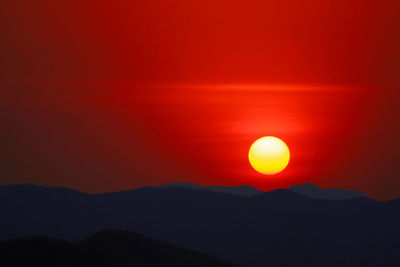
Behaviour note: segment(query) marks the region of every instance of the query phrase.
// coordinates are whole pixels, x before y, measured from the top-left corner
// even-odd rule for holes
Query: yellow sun
[[[251,145],[248,156],[251,165],[254,169],[260,173],[270,175],[276,174],[280,172],[285,169],[289,162],[290,157],[290,153],[288,147],[281,139],[271,136],[267,136],[261,138],[257,140]]]

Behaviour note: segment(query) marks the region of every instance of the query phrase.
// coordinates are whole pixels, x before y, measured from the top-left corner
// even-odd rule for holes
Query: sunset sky
[[[92,193],[131,189],[141,186],[183,181],[206,185],[251,185],[264,191],[310,182],[319,186],[361,190],[375,199],[400,198],[400,107],[400,4],[398,0],[378,1],[359,1],[351,0],[321,1],[208,0],[200,1],[177,0],[141,1],[13,1],[9,0],[0,9],[0,59],[0,184],[30,183],[68,187]],[[261,136],[278,136],[290,147],[291,160],[284,172],[271,176],[261,175],[252,169],[246,156],[252,143]]]

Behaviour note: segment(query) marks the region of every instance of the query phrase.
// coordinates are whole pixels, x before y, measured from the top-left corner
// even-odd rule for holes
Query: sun
[[[251,166],[257,171],[262,174],[269,175],[277,174],[285,169],[289,163],[290,155],[289,149],[287,145],[280,139],[276,137],[270,136],[266,136],[256,140],[251,146],[249,150],[248,156]]]

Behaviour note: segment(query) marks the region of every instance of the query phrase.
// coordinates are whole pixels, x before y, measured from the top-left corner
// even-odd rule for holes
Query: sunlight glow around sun
[[[248,156],[251,166],[257,171],[262,174],[271,175],[276,174],[280,172],[285,169],[289,162],[290,156],[289,148],[281,139],[271,136],[267,136],[261,138],[257,140],[251,145]]]

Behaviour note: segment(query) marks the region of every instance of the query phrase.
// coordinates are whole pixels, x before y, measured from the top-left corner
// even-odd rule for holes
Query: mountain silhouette
[[[21,238],[8,241],[0,242],[0,256],[1,266],[6,267],[13,266],[70,267],[100,267],[104,266],[133,267],[186,267],[190,266],[207,267],[237,267],[238,265],[219,260],[211,256],[195,252],[159,241],[147,238],[132,232],[124,231],[103,231],[94,234],[83,240],[78,242],[73,242],[43,237],[33,237]]]
[[[74,190],[30,185],[0,186],[0,239],[6,240],[18,237],[36,235],[73,240],[80,240],[95,232],[107,229],[120,229],[133,231],[149,237],[213,256],[248,267],[275,266],[342,266],[347,267],[400,266],[400,239],[400,200],[381,202],[364,197],[341,200],[315,199],[284,189],[263,193],[250,197],[242,197],[237,195],[176,187],[163,188],[145,187],[133,190],[101,194],[86,194]]]
[[[254,196],[265,192],[256,189],[253,187],[248,185],[232,186],[202,186],[192,183],[179,182],[175,182],[175,183],[166,184],[162,185],[158,185],[157,188],[164,188],[177,187],[195,190],[205,190],[222,193],[226,193],[241,196]]]
[[[363,197],[367,197],[367,195],[360,191],[351,190],[333,189],[324,189],[310,183],[307,183],[303,185],[293,185],[288,189],[297,193],[311,198],[320,199],[331,199],[336,200],[356,198]],[[179,182],[174,183],[159,185],[156,187],[162,189],[167,188],[176,187],[195,190],[206,190],[214,192],[231,194],[241,196],[245,196],[250,197],[265,193],[265,192],[257,189],[251,186],[246,185],[236,186],[201,186],[193,183]]]
[[[336,200],[356,198],[362,197],[366,197],[368,196],[364,193],[360,191],[351,190],[331,189],[323,189],[310,183],[307,183],[303,185],[294,185],[289,188],[291,190],[295,192],[312,198],[321,199],[331,199]]]

